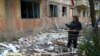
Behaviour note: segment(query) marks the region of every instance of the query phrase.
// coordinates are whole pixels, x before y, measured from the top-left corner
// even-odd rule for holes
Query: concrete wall
[[[4,0],[0,0],[0,32],[4,32],[5,30],[5,23],[4,18],[5,20],[5,11],[4,4]]]
[[[6,36],[4,35],[6,30],[5,17],[5,5],[4,0],[0,0],[0,38]]]

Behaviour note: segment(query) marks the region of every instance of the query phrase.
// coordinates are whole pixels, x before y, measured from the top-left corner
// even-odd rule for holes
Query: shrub
[[[81,53],[82,54],[88,56],[100,56],[100,50],[99,50],[94,46],[93,39],[93,35],[94,35],[92,31],[92,29],[85,29],[84,34],[85,38],[83,39],[81,44],[79,46],[79,50]]]

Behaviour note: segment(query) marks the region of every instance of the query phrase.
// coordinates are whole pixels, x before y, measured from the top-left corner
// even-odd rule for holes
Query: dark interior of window
[[[57,17],[58,15],[57,10],[58,12],[57,8],[57,5],[50,5],[50,17]]]
[[[62,16],[66,16],[66,7],[62,7]]]
[[[28,1],[24,1],[22,0],[21,3],[21,17],[24,18],[39,18],[40,16],[40,4],[38,2]]]

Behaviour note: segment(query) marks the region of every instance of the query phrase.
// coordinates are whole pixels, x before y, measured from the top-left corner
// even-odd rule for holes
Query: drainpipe
[[[74,10],[75,2],[74,1],[76,0],[71,0],[71,4],[72,16],[72,18],[74,14]]]
[[[74,10],[74,0],[71,0],[71,4],[72,16],[73,16],[74,12],[73,14]]]

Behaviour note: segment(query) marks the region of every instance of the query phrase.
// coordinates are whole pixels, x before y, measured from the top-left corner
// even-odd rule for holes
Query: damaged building
[[[43,30],[47,30],[55,28],[55,27],[59,28],[63,26],[65,22],[70,22],[72,18],[71,19],[72,14],[70,6],[71,4],[70,0],[0,0],[0,35],[1,37],[5,37],[9,39],[15,37],[17,37],[21,35],[25,35],[33,33],[39,32]],[[81,21],[83,20],[84,22],[88,21],[86,19],[82,19]]]

